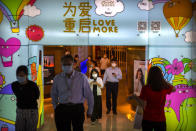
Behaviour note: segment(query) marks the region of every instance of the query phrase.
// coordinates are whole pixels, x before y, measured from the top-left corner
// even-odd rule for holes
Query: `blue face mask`
[[[17,76],[17,79],[19,83],[24,83],[26,81],[26,77],[23,77]]]
[[[69,74],[73,71],[73,69],[72,65],[68,66],[62,66],[62,69],[64,73]]]

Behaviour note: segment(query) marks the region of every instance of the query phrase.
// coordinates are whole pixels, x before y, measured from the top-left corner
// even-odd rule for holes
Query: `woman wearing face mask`
[[[91,64],[89,68],[89,78],[91,75],[90,76],[92,69],[96,69],[98,72],[98,76],[102,75],[100,73],[100,69],[97,65],[97,62],[92,60],[91,63]]]
[[[101,92],[101,88],[103,88],[103,82],[101,78],[100,76],[99,78],[98,71],[96,69],[92,69],[91,72],[89,80],[91,90],[92,90],[94,97],[94,107],[91,119],[93,125],[96,120],[101,118],[102,116],[102,103]]]
[[[16,119],[15,130],[18,131],[35,131],[37,130],[38,114],[38,105],[37,101],[39,98],[40,93],[37,84],[32,81],[28,80],[28,68],[25,66],[23,65],[18,67],[16,73],[17,81],[13,82],[12,85],[12,89],[15,95],[16,95],[17,101]]]

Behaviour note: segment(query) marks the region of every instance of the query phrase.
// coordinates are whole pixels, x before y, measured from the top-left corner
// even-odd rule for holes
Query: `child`
[[[91,90],[92,90],[94,97],[94,107],[93,112],[91,117],[92,125],[98,118],[99,120],[102,116],[102,103],[101,92],[101,88],[103,88],[103,82],[101,78],[99,77],[99,73],[96,69],[92,69],[90,75],[89,81]]]

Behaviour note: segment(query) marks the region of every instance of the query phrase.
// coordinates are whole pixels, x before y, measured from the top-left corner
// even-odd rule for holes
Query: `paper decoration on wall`
[[[117,13],[123,12],[124,8],[124,5],[122,1],[118,0],[95,0],[96,10],[96,14],[101,15],[108,16],[106,17],[111,17],[117,15]]]
[[[179,61],[178,63],[178,59],[174,59],[173,62],[174,63],[166,66],[165,67],[167,71],[168,69],[168,74],[172,73],[170,74],[174,75],[178,75],[184,70],[184,66],[182,61]]]
[[[140,8],[142,10],[150,10],[154,8],[154,6],[152,2],[153,1],[147,0],[143,0],[138,3],[138,8]]]
[[[10,23],[12,32],[14,33],[18,33],[19,31],[19,21],[21,17],[22,16],[24,11],[23,9],[25,5],[30,4],[28,5],[33,5],[36,0],[1,0],[0,3],[0,8]]]
[[[9,84],[5,86],[0,90],[0,94],[8,94],[9,95],[14,94],[12,90],[12,88],[11,84]]]
[[[30,58],[29,57],[29,62],[30,76],[30,80],[34,81],[34,83],[37,79],[37,65],[36,67],[37,63],[37,57],[35,56]]]
[[[175,86],[176,90],[176,92],[170,94],[172,95],[168,95],[166,100],[168,101],[166,102],[170,101],[170,106],[176,113],[177,118],[180,122],[180,111],[179,113],[181,103],[186,99],[189,98],[196,98],[196,89],[195,91],[194,87],[190,87],[184,84],[182,84]],[[168,104],[167,102],[166,105]]]
[[[5,76],[0,72],[0,91],[1,89],[6,82],[5,80]]]
[[[195,35],[196,37],[196,32],[194,31],[189,31],[191,32],[186,32],[185,35],[185,42],[190,43],[195,43],[196,42],[196,38]]]
[[[196,122],[196,116],[195,118],[196,114],[196,98],[189,98],[185,100],[184,100],[181,105],[180,108],[180,117],[181,119],[179,124],[176,130],[185,131],[194,131],[195,129],[195,124],[192,124]]]
[[[0,117],[0,126],[2,130],[2,128],[3,126],[6,130],[5,125],[7,125],[6,127],[10,130],[14,130],[14,126],[16,118],[16,97],[13,92],[12,89],[11,84],[9,84],[5,86],[0,90],[0,101],[1,105],[2,105],[4,106],[0,106],[0,112],[1,110]]]
[[[34,6],[28,5],[24,7],[24,15],[27,16],[34,17],[38,15],[40,15],[41,10],[40,12],[40,10],[35,7],[37,6]]]
[[[176,37],[178,37],[180,32],[189,22],[192,17],[192,4],[190,0],[173,0],[166,2],[163,8],[163,12],[166,19],[169,24],[170,24],[174,31],[176,35]]]
[[[151,0],[152,2],[153,5],[161,3],[164,3],[169,1],[171,0]],[[150,1],[150,0],[149,0],[149,1]]]
[[[179,122],[176,116],[176,114],[174,110],[170,107],[166,107],[164,108],[166,119],[167,131],[175,131],[178,126]]]
[[[0,25],[3,19],[3,14],[1,10],[0,8]]]
[[[5,42],[4,39],[3,40],[0,36],[0,54],[2,63],[4,67],[11,67],[13,63],[13,54],[19,50],[21,45],[21,44],[20,40],[14,37],[10,38]]]
[[[166,80],[172,83],[172,85],[176,87],[176,92],[172,93],[166,97],[165,111],[167,126],[167,130],[190,130],[190,131],[195,129],[194,125],[196,122],[195,114],[196,108],[196,83],[194,83],[192,79],[188,80],[187,81],[186,74],[192,70],[193,72],[194,65],[194,61],[196,61],[196,57],[195,59],[183,58],[181,60],[176,58],[170,63],[169,61],[163,58],[158,58],[156,57],[149,60],[149,68],[153,66],[158,66],[162,71]]]
[[[44,32],[42,28],[40,26],[36,25],[33,25],[29,26],[26,30],[26,36],[27,36],[29,40],[31,40],[35,42],[40,41],[44,36]]]
[[[142,9],[140,10],[144,10],[148,11],[154,8],[154,5],[157,4],[164,3],[169,1],[171,0],[140,0],[138,4],[138,8]]]
[[[42,52],[40,49],[39,54],[39,64],[37,76],[37,84],[39,88],[40,92],[40,96],[38,104],[39,104],[38,115],[38,123],[37,128],[39,128],[41,124],[42,126],[44,122],[44,92],[43,87],[44,89],[43,84],[42,75],[43,77],[42,72]]]

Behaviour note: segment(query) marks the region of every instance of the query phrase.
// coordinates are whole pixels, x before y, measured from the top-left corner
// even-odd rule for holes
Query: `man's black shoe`
[[[117,115],[117,112],[113,112],[114,115]]]

